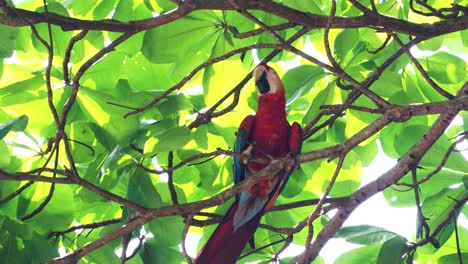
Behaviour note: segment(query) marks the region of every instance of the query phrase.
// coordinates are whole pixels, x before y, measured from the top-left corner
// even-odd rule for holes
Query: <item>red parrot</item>
[[[261,63],[255,68],[253,75],[258,92],[258,108],[256,114],[247,116],[242,122],[238,130],[234,151],[242,155],[234,158],[234,181],[236,185],[250,175],[259,171],[268,165],[269,156],[275,158],[285,157],[287,155],[297,155],[300,151],[302,140],[302,130],[298,123],[289,124],[286,118],[284,86],[276,72],[266,64]],[[292,170],[281,172],[270,179],[261,180],[249,189],[241,192],[236,198],[226,215],[195,259],[195,264],[216,263],[228,264],[235,263],[247,243],[254,233],[262,217],[272,206],[285,185]]]

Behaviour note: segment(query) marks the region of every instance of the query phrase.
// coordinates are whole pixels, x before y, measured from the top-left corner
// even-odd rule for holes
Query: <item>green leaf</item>
[[[42,263],[55,258],[59,256],[57,249],[58,243],[51,239],[47,239],[42,235],[36,234],[38,233],[33,233],[33,237],[29,240],[24,240],[24,245],[30,255],[30,260],[34,263]]]
[[[28,123],[28,118],[26,115],[22,115],[9,121],[4,123],[0,124],[0,139],[2,139],[9,133],[7,132],[13,131],[17,132],[22,131],[25,129]]]
[[[428,129],[427,126],[417,125],[407,125],[409,126],[404,126],[397,135],[393,143],[395,149],[399,155],[403,155],[420,140],[424,134]]]
[[[88,70],[86,72],[81,79],[80,83],[85,86],[89,87],[94,88],[99,91],[111,90],[115,89],[115,87],[121,75],[120,71],[123,64],[124,56],[121,52],[114,52],[107,55],[99,61]]]
[[[183,256],[177,248],[163,246],[157,238],[150,238],[143,244],[143,248],[139,253],[144,264],[148,264],[171,263],[183,263],[185,260]]]
[[[325,104],[329,101],[331,101],[333,89],[331,84],[328,84],[326,88],[322,89],[316,89],[312,91],[312,95],[314,99],[312,101],[309,108],[304,116],[302,123],[306,124],[316,117],[320,110],[320,106]]]
[[[214,104],[220,100],[222,96],[231,90],[232,86],[226,84],[233,83],[238,83],[244,78],[245,74],[243,66],[240,60],[228,60],[208,66],[205,70],[203,77],[203,83],[205,103],[206,105],[210,106]],[[222,106],[226,106],[230,104],[229,100],[225,100]]]
[[[0,41],[0,58],[7,58],[12,56],[15,49],[15,45],[16,39],[18,35],[18,29],[14,27],[7,26],[2,24],[0,24],[0,34],[2,37],[2,41]]]
[[[466,30],[464,30],[460,31],[460,34],[462,42],[465,47],[468,47],[468,29]]]
[[[0,156],[0,168],[5,168],[10,164],[11,160],[11,155],[7,145],[3,140],[0,140],[0,153],[2,153]],[[1,129],[0,131],[1,133]]]
[[[449,53],[445,52],[438,52],[431,56],[421,59],[422,64],[425,68],[430,76],[434,79],[440,83],[445,84],[454,84],[459,83],[465,80],[468,74],[466,68],[466,64],[463,59]]]
[[[97,2],[91,1],[72,0],[70,1],[64,2],[65,7],[72,10],[74,15],[79,16],[84,16],[93,10],[93,9]]]
[[[107,17],[111,12],[115,8],[117,0],[107,0],[105,1],[100,1],[94,9],[93,12],[93,18],[96,19],[103,19]]]
[[[417,44],[417,47],[422,50],[436,51],[439,50],[442,45],[444,41],[444,36],[437,36],[439,37],[432,38],[429,40],[422,41],[421,43]]]
[[[132,173],[129,179],[127,195],[128,199],[142,206],[149,208],[156,208],[162,206],[162,200],[159,194],[153,184],[150,178],[150,175],[142,169],[138,168]]]
[[[459,201],[465,199],[468,195],[468,190],[462,185],[456,188],[445,188],[437,194],[429,197],[424,200],[422,204],[422,212],[424,216],[428,218],[427,222],[429,225],[431,231],[435,230],[437,227],[445,221],[457,203]],[[452,234],[454,230],[453,222],[451,220],[446,226],[436,237],[436,238],[441,246],[449,239]],[[454,216],[458,218],[458,215]]]
[[[216,179],[220,170],[220,165],[219,167],[215,160],[210,160],[196,166],[196,168],[199,172],[199,176],[197,178],[197,174],[193,175],[193,176],[190,180],[192,183],[197,184],[200,182],[200,187],[205,188],[212,189],[214,184],[213,183]],[[195,150],[188,150],[182,149],[176,152],[182,160],[198,154],[201,154],[202,152]],[[185,171],[176,172],[175,177],[188,177],[186,176],[181,176],[184,172],[188,173],[194,169],[188,169]],[[232,175],[230,175],[229,182],[230,184],[232,181]]]
[[[390,70],[386,70],[378,77],[380,78],[376,80],[371,87],[372,91],[383,97],[389,98],[390,97],[394,95],[394,94],[403,90],[402,80],[400,75],[396,72]]]
[[[176,127],[167,130],[163,132],[156,137],[151,138],[145,143],[144,152],[150,155],[156,154],[161,152],[165,152],[177,150],[183,147],[189,142],[191,138],[191,134],[190,130],[186,127]]]
[[[377,263],[380,245],[368,245],[370,246],[361,247],[347,252],[343,254],[338,257],[334,264],[347,264],[351,263],[368,264],[373,264]]]
[[[348,53],[354,48],[357,43],[359,39],[359,30],[355,28],[350,28],[352,29],[346,29],[341,31],[337,36],[334,43],[334,55],[336,59],[338,62],[342,62]]]
[[[315,2],[307,0],[284,0],[281,2],[285,5],[298,10],[302,12],[313,13],[313,14],[324,15],[324,13],[321,9]]]
[[[139,121],[135,115],[125,118],[124,115],[128,113],[128,109],[114,105],[115,104],[127,106],[129,102],[123,98],[117,98],[108,94],[96,91],[83,86],[84,87],[80,87],[80,95],[77,100],[78,104],[85,114],[88,120],[93,120],[99,127],[104,129],[111,137],[111,138],[121,145],[126,146],[134,137],[139,127]],[[95,130],[96,136],[98,131]]]
[[[25,240],[29,240],[33,238],[33,230],[30,225],[25,224],[18,220],[9,218],[5,218],[2,225],[2,229],[9,230],[9,232],[15,236]]]
[[[36,90],[44,84],[44,77],[40,74],[36,74],[31,76],[31,78],[16,82],[1,88],[0,91],[0,96],[6,96],[10,95],[13,96],[19,92],[33,91]]]
[[[460,257],[457,255],[459,254],[453,254],[445,255],[439,258],[437,262],[439,264],[447,264],[462,263],[461,260],[464,260],[463,261],[464,264],[464,261],[468,260],[468,252],[462,252]]]
[[[158,13],[165,13],[177,7],[177,6],[173,1],[167,0],[144,0],[146,6],[150,9]]]
[[[381,227],[365,225],[360,225],[358,226],[353,226],[345,227],[341,228],[338,232],[336,232],[334,237],[339,238],[345,238],[346,241],[358,244],[369,245],[375,244],[382,243],[394,238],[394,237],[399,236],[395,233],[387,230]]]
[[[118,144],[107,157],[103,160],[96,176],[96,183],[99,183],[104,175],[107,174],[107,170],[115,171],[117,168],[117,164],[121,154],[121,148]]]
[[[145,57],[150,61],[154,63],[163,63],[178,62],[184,60],[192,56],[194,50],[207,56],[215,42],[215,28],[216,20],[213,20],[216,16],[213,11],[198,11],[172,22],[147,31],[144,36],[142,51]]]
[[[54,49],[54,55],[64,56],[68,45],[68,40],[72,37],[73,33],[70,31],[66,31],[62,30],[59,26],[51,25],[52,36]],[[61,3],[57,2],[52,2],[47,5],[49,12],[67,17],[69,16],[68,11]],[[35,26],[40,36],[48,42],[49,38],[49,31],[48,27],[46,23],[41,23]],[[32,42],[37,51],[44,52],[47,50],[34,34],[32,34]],[[36,9],[36,12],[42,13],[46,12],[42,4],[40,7]]]
[[[70,139],[73,140],[70,144],[71,149],[75,162],[80,163],[84,163],[95,159],[95,149],[93,147],[96,137],[92,128],[90,122],[82,121],[74,122],[70,125]]]
[[[153,235],[158,238],[158,243],[159,243],[168,247],[173,246],[177,246],[180,242],[180,237],[174,234],[182,234],[184,227],[184,219],[179,216],[171,216],[158,218],[148,223],[149,229]]]
[[[298,169],[294,170],[290,176],[288,181],[281,193],[282,196],[289,198],[291,198],[297,195],[302,192],[308,180],[308,178],[306,174],[303,169],[300,166]]]
[[[282,80],[285,86],[287,99],[287,105],[291,104],[312,88],[315,81],[316,80],[321,77],[324,72],[322,68],[317,66],[309,65],[302,65],[291,69],[283,76]]]
[[[377,264],[401,264],[403,261],[403,256],[405,255],[406,251],[406,244],[407,240],[403,237],[397,235],[397,236],[394,237],[386,241],[382,246],[379,252]]]
[[[27,221],[28,223],[34,225],[36,230],[41,233],[49,233],[53,231],[64,230],[68,228],[72,224],[74,217],[74,205],[75,203],[71,186],[67,185],[56,185],[54,192],[54,199],[52,199],[42,211],[33,218]],[[50,188],[50,184],[43,184],[39,184],[31,200],[35,202],[31,204],[28,209],[28,213],[35,209],[39,204],[48,195]]]
[[[130,86],[133,91],[163,90],[168,88],[175,83],[170,77],[173,66],[169,64],[157,64],[151,63],[142,53],[138,53],[133,56],[125,59],[125,63],[122,67],[122,72],[127,76],[125,76],[128,81]],[[139,71],[135,71],[136,67]]]

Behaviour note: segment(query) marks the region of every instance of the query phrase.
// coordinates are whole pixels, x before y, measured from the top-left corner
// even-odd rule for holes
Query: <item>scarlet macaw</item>
[[[248,175],[259,171],[268,165],[268,156],[275,158],[285,157],[287,155],[297,155],[300,151],[302,140],[302,131],[300,125],[295,122],[291,125],[287,122],[285,107],[285,92],[283,84],[275,71],[266,64],[259,64],[254,70],[253,75],[258,92],[258,108],[256,114],[247,116],[242,122],[238,131],[234,151],[242,155],[234,158],[234,180],[235,184],[245,179]],[[292,170],[281,172],[273,178],[262,180],[247,190],[243,191],[238,195],[222,221],[218,226],[195,260],[195,264],[216,263],[230,264],[236,261],[247,243],[252,236],[262,217],[272,206],[285,185]]]

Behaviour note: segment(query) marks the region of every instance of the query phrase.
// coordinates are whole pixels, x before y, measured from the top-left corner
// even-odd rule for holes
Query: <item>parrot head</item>
[[[260,63],[254,70],[253,75],[258,92],[263,95],[270,93],[277,93],[285,90],[280,79],[275,70],[270,67],[264,63]]]

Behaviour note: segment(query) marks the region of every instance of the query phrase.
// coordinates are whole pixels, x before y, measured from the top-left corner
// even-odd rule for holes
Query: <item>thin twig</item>
[[[119,223],[122,219],[123,218],[114,218],[116,219],[111,219],[99,222],[95,222],[93,223],[80,225],[74,226],[63,231],[56,231],[52,232],[49,236],[55,236],[55,237],[63,235],[67,233],[73,232],[80,229],[93,229],[110,225]]]
[[[188,255],[186,247],[186,240],[187,234],[192,223],[191,223],[193,219],[193,214],[189,215],[185,218],[185,223],[184,228],[182,234],[182,238],[181,245],[183,254],[188,264],[192,264],[192,260],[190,256]]]
[[[320,216],[322,208],[322,207],[325,202],[326,197],[328,196],[342,168],[344,160],[346,156],[346,153],[342,153],[339,157],[337,166],[331,179],[323,195],[322,196],[313,212],[311,213],[307,219],[307,225],[309,229],[305,245],[306,249],[307,249],[311,242],[313,237],[313,222],[316,218]]]
[[[268,26],[245,10],[240,10],[241,14],[253,21],[268,32],[277,40],[283,45],[283,48],[310,61],[335,74],[341,78],[347,81],[360,92],[365,95],[370,99],[378,106],[384,108],[388,108],[392,105],[373,92],[366,88],[367,86],[361,84],[355,80],[350,76],[343,71],[339,71],[339,70],[313,57],[294,47],[286,41],[280,36],[275,32],[268,28]]]
[[[381,51],[386,47],[389,42],[391,38],[391,37],[388,33],[385,40],[377,49],[373,50],[371,50],[367,49],[367,52],[372,54],[376,54]]]
[[[168,169],[172,169],[171,170],[167,172],[168,178],[168,186],[171,198],[172,201],[174,205],[178,205],[179,204],[173,180],[173,170],[172,172],[173,164],[173,153],[171,150],[168,154]]]
[[[0,200],[0,205],[7,202],[11,200],[20,194],[26,189],[31,186],[34,182],[35,181],[29,181],[29,182],[23,185],[14,192],[4,198]]]
[[[156,104],[165,98],[170,94],[175,91],[180,89],[189,81],[200,71],[204,69],[208,66],[227,59],[238,54],[254,49],[269,48],[274,48],[276,49],[282,47],[278,44],[258,43],[260,44],[255,44],[245,47],[236,49],[214,58],[212,58],[194,68],[194,69],[181,80],[176,84],[169,88],[160,95],[154,99],[144,107],[138,108],[126,114],[124,117],[128,117],[128,116],[143,112],[149,109]]]
[[[140,235],[138,238],[139,241],[137,245],[134,249],[132,253],[124,260],[127,261],[131,259],[136,256],[140,249],[141,249],[146,238],[146,236],[144,235]]]
[[[468,132],[464,132],[462,137],[461,137],[451,144],[450,146],[445,153],[441,161],[437,167],[431,172],[428,174],[422,179],[416,182],[416,185],[420,185],[426,182],[439,172],[444,166],[448,159],[451,153],[453,152],[457,145],[464,141],[464,140],[468,138]],[[415,187],[414,182],[413,184],[403,183],[396,183],[395,185],[407,186],[412,188]]]
[[[422,212],[421,203],[419,193],[419,188],[417,185],[417,177],[416,168],[412,168],[411,171],[412,178],[414,187],[413,189],[414,191],[415,203],[417,211],[417,226],[416,237],[420,239],[423,235],[423,230],[425,238],[429,237],[430,233],[430,228],[427,222],[425,217]]]
[[[240,91],[247,83],[251,79],[253,70],[251,71],[232,89],[227,93],[216,103],[209,109],[203,113],[199,113],[196,119],[190,124],[187,126],[191,129],[202,125],[208,123],[214,117],[218,117],[230,111],[237,105],[239,98]],[[304,27],[289,38],[286,42],[288,43],[292,43],[305,34],[310,30],[308,28]],[[282,51],[282,45],[280,49],[276,49],[269,53],[261,62],[265,63],[269,61]],[[214,111],[226,100],[234,93],[234,98],[231,104],[224,109],[217,112]]]
[[[400,39],[397,35],[391,32],[387,33],[393,37],[400,46],[405,52],[418,70],[426,81],[440,94],[445,97],[449,99],[453,99],[455,97],[454,96],[446,91],[437,84],[428,74],[423,68],[422,66],[416,58],[412,55],[410,51]]]
[[[66,85],[70,85],[69,71],[68,64],[70,60],[72,50],[75,44],[79,41],[85,37],[88,32],[88,30],[84,30],[77,34],[78,35],[72,37],[65,51],[65,53],[62,65],[63,69],[63,78]]]
[[[22,221],[26,221],[32,218],[36,215],[41,212],[50,201],[51,200],[55,190],[55,182],[52,182],[49,190],[48,194],[44,200],[37,208],[30,213],[26,215],[21,218]],[[55,169],[57,168],[58,164],[59,153],[59,149],[57,149],[55,153],[55,164],[54,162]],[[55,179],[57,175],[55,172],[52,177],[54,179]]]

